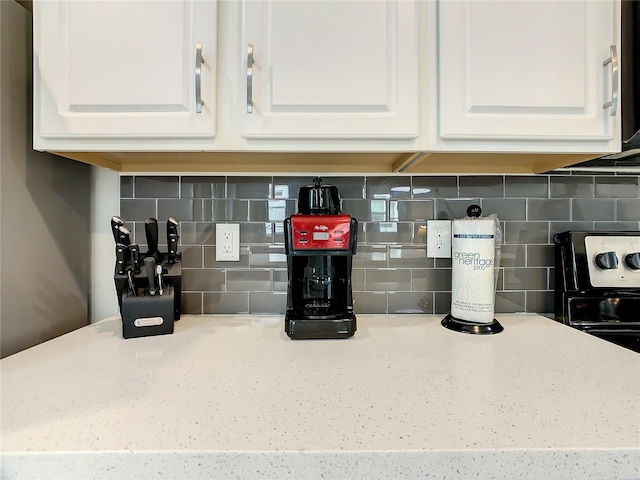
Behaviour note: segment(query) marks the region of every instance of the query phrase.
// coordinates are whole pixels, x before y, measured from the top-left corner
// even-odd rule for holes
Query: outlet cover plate
[[[452,232],[452,224],[450,220],[427,220],[427,258],[451,258]]]
[[[239,235],[240,237],[239,224],[224,224],[220,223],[216,225],[216,261],[240,261],[240,255],[239,250],[240,246]]]

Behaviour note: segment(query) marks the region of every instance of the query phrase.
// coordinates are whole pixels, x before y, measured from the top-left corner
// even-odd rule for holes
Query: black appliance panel
[[[555,294],[554,298],[555,320],[630,349],[640,352],[640,287],[624,285],[637,285],[638,270],[624,260],[619,262],[603,261],[601,255],[620,249],[620,245],[631,245],[632,250],[636,249],[640,235],[639,231],[613,231],[607,232],[585,231],[568,231],[554,235],[555,261]],[[602,286],[593,286],[601,283],[601,275],[609,270],[618,272],[611,282]],[[597,245],[599,250],[594,250],[592,245]]]

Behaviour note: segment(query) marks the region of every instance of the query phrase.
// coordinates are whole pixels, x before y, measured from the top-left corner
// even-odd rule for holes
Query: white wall
[[[120,207],[120,178],[118,172],[103,168],[93,166],[91,172],[91,256],[90,321],[95,322],[110,316],[119,314],[119,308],[113,279],[115,260],[115,246],[113,237],[110,227],[110,220],[113,215],[119,215]]]

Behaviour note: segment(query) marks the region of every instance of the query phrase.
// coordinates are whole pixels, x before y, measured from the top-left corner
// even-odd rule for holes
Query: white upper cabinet
[[[579,142],[581,151],[619,150],[619,120],[612,108],[602,106],[611,100],[618,88],[611,63],[604,62],[612,55],[611,46],[617,44],[616,1],[441,1],[438,5],[438,137],[442,144],[459,140],[473,140],[477,145],[485,141],[494,141],[535,140],[541,151],[547,148],[561,151],[567,144],[553,143],[560,141]]]
[[[404,0],[372,1],[290,1],[272,0],[256,1],[243,1],[243,53],[246,57],[240,75],[246,78],[247,101],[238,106],[244,115],[241,135],[246,138],[385,138],[394,139],[413,138],[418,135],[418,50],[416,2]]]
[[[216,105],[217,25],[217,3],[210,1],[101,1],[58,0],[37,2],[34,9],[34,81],[36,139],[77,138],[212,138],[215,133]]]
[[[559,153],[593,157],[620,150],[620,114],[614,115],[618,91],[617,60],[607,62],[619,43],[620,3],[616,0],[439,0],[34,0],[34,147],[115,168],[119,165],[154,166],[180,171],[186,161],[203,170],[213,161],[236,166],[227,152],[374,152],[395,154],[379,171],[409,171],[421,164],[424,171],[438,164],[438,158],[417,153]],[[374,167],[353,155],[351,168],[361,172]],[[262,171],[270,167],[256,155],[246,169]],[[537,172],[563,164],[560,159],[536,164]],[[192,156],[172,156],[172,152],[193,152]],[[331,168],[342,168],[342,159]],[[86,152],[99,152],[87,159]]]

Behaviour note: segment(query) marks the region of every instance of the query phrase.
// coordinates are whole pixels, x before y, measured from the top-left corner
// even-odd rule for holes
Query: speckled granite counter
[[[349,478],[448,478],[571,479],[640,478],[640,355],[535,315],[498,316],[506,331],[498,335],[480,337],[451,332],[441,327],[437,316],[360,316],[358,333],[353,339],[329,341],[291,341],[284,335],[282,317],[183,316],[172,335],[122,340],[118,316],[102,321],[1,360],[1,478]]]

